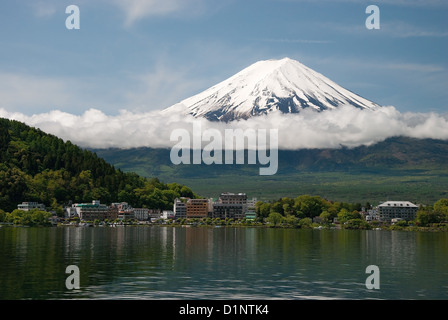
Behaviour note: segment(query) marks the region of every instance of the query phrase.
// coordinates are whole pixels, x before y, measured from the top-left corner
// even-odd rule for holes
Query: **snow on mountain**
[[[292,59],[285,58],[278,60],[269,60],[259,61],[244,69],[233,76],[198,94],[186,99],[175,105],[164,110],[166,111],[183,112],[198,117],[204,117],[213,121],[229,121],[237,119],[246,119],[250,117],[277,111],[285,113],[298,113],[301,109],[310,108],[320,111],[336,108],[343,105],[351,105],[361,109],[374,109],[380,107],[377,104],[359,96],[335,83],[321,74]]]

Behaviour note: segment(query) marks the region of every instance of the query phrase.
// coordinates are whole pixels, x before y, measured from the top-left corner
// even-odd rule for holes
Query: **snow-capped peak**
[[[186,99],[166,110],[181,110],[196,117],[204,117],[210,120],[216,120],[229,121],[269,113],[276,110],[286,113],[296,113],[305,108],[312,108],[318,111],[335,108],[342,105],[350,105],[363,109],[372,109],[380,106],[351,92],[332,81],[321,74],[290,58],[285,58],[278,60],[270,60],[258,61],[229,78],[198,94]]]

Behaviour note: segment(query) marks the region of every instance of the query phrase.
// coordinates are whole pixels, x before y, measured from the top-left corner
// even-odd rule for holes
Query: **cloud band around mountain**
[[[0,117],[21,121],[35,127],[85,148],[135,148],[139,147],[172,148],[175,144],[170,138],[171,133],[177,129],[192,130],[194,122],[200,121],[202,130],[217,129],[224,135],[224,129],[278,129],[279,149],[322,148],[337,148],[341,146],[354,147],[361,145],[370,145],[394,136],[403,136],[419,138],[448,139],[448,114],[399,112],[394,106],[381,107],[375,110],[362,110],[347,105],[331,110],[319,112],[306,109],[297,114],[283,114],[278,112],[227,123],[195,118],[184,114],[155,111],[144,113],[134,113],[122,110],[118,115],[108,115],[97,109],[89,109],[81,115],[75,115],[57,110],[30,116],[20,113],[0,109]]]

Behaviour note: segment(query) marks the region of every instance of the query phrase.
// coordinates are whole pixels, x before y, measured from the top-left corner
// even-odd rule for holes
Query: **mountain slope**
[[[263,177],[258,175],[259,165],[173,165],[170,160],[170,149],[137,148],[125,150],[117,149],[94,150],[101,156],[123,170],[135,172],[143,176],[157,176],[166,181],[176,181],[188,185],[203,196],[215,196],[221,192],[244,192],[262,199],[274,199],[285,196],[296,196],[300,194],[315,194],[338,200],[351,202],[364,201],[377,201],[391,199],[407,199],[430,203],[448,195],[448,141],[441,140],[394,137],[370,146],[360,146],[355,148],[321,149],[279,150],[279,163],[277,175]]]
[[[315,171],[354,170],[370,170],[374,169],[386,171],[391,170],[422,169],[426,168],[447,170],[446,165],[448,161],[448,140],[422,139],[403,137],[393,137],[369,146],[359,146],[355,148],[337,148],[286,150],[278,150],[279,162],[278,175],[286,175],[298,170]],[[253,173],[258,174],[258,165],[175,165],[171,163],[170,156],[171,149],[141,147],[129,149],[92,149],[99,155],[123,170],[137,172],[144,176],[157,176],[167,174],[173,170],[180,174],[178,178],[189,173],[192,176],[208,176],[212,172],[237,172],[241,170],[252,171],[247,168],[253,168]],[[182,168],[188,168],[183,174]]]
[[[204,117],[210,120],[229,121],[278,111],[285,113],[296,113],[305,108],[311,108],[318,111],[336,108],[342,105],[350,105],[363,109],[371,109],[379,107],[377,104],[361,97],[340,86],[321,74],[292,59],[285,58],[280,60],[271,60],[259,61],[246,68],[233,76],[210,88],[171,107],[167,108],[164,112],[181,112],[198,117]]]

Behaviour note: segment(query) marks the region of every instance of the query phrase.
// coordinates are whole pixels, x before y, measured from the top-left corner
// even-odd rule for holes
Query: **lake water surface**
[[[411,299],[448,299],[448,233],[390,231],[316,230],[251,228],[154,227],[68,227],[36,228],[0,227],[0,299],[227,299]],[[80,289],[68,290],[65,283],[69,274],[65,273],[68,265],[78,266],[80,273]],[[365,273],[368,265],[376,265],[379,269],[379,289],[367,289],[365,283],[370,274]]]

